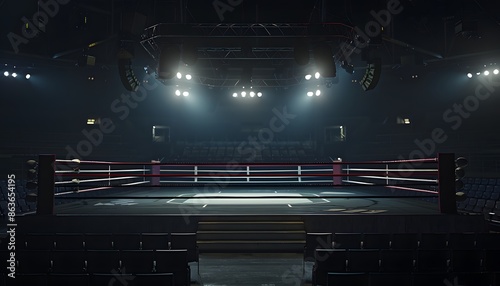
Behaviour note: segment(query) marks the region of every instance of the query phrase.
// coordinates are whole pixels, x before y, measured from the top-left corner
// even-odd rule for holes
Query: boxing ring
[[[196,213],[207,213],[222,212],[231,208],[261,211],[268,213],[311,213],[318,212],[329,213],[341,210],[345,213],[374,214],[390,211],[381,207],[381,202],[410,202],[428,210],[451,214],[456,213],[455,190],[455,154],[440,154],[436,158],[358,162],[335,161],[324,163],[197,163],[117,162],[56,159],[54,155],[40,155],[39,162],[37,214],[55,214],[55,202],[73,201],[79,206],[81,201],[88,201],[87,206],[98,206],[97,211],[107,206],[121,206],[134,213],[147,212],[147,208],[140,209],[147,203],[154,211],[173,213],[196,209]]]
[[[456,173],[458,169],[454,154],[445,153],[433,158],[413,160],[396,160],[361,162],[336,161],[317,163],[242,163],[234,162],[222,163],[122,162],[56,159],[54,155],[40,155],[38,159],[37,194],[37,212],[18,219],[24,229],[40,229],[44,231],[103,232],[196,232],[200,221],[300,221],[304,223],[305,230],[311,232],[335,231],[342,232],[467,232],[484,231],[488,226],[483,217],[459,215],[456,210],[457,199],[456,190],[461,186]]]

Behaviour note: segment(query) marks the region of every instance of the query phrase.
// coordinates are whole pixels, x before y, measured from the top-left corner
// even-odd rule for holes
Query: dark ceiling
[[[152,60],[139,43],[141,38],[137,32],[158,23],[184,23],[192,26],[201,23],[223,24],[232,23],[297,23],[305,25],[322,22],[339,23],[364,30],[365,25],[374,19],[371,11],[377,12],[387,8],[386,1],[376,0],[314,1],[298,0],[294,1],[282,0],[267,1],[259,0],[216,0],[212,1],[192,0],[65,0],[25,1],[3,0],[0,5],[3,14],[1,50],[3,58],[36,57],[54,61],[76,63],[84,53],[95,56],[97,64],[115,64],[117,50],[125,41],[129,47],[133,46],[138,65]],[[385,65],[399,64],[401,55],[417,53],[430,63],[477,53],[488,53],[498,49],[500,29],[500,4],[493,0],[437,0],[433,1],[415,0],[402,0],[400,4],[402,12],[392,18],[390,24],[384,31],[385,36],[398,42],[383,41],[378,48],[383,55]],[[47,8],[51,11],[46,19],[45,25],[40,24],[43,31],[32,38],[28,39],[22,35],[23,17],[30,19],[29,27],[37,26],[34,17],[47,15]],[[456,24],[460,21],[477,24],[478,30],[455,34]],[[25,41],[12,45],[14,34],[24,38]],[[47,3],[45,7],[36,3]],[[97,44],[89,48],[92,43]]]

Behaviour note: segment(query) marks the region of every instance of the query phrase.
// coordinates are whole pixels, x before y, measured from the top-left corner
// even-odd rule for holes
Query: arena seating
[[[136,233],[117,234],[107,233],[31,233],[20,236],[17,241],[18,249],[16,253],[18,261],[17,269],[21,277],[18,283],[29,283],[21,285],[35,285],[30,282],[37,281],[36,285],[108,285],[115,275],[125,279],[129,276],[134,281],[127,285],[191,285],[191,273],[189,262],[199,260],[196,245],[196,235],[193,239],[192,233]],[[174,241],[183,238],[183,244]],[[177,249],[170,249],[169,246],[175,246]]]
[[[356,239],[354,244],[345,246],[355,246],[351,248],[340,248],[341,244],[336,244],[340,247],[327,249],[315,248],[314,265],[312,272],[312,279],[313,285],[449,285],[443,283],[447,280],[453,285],[472,285],[476,286],[487,285],[498,285],[498,273],[500,273],[500,233],[450,233],[384,234],[377,236],[370,234],[357,233],[341,234],[321,234],[325,237],[332,236],[335,244],[335,238],[351,237]],[[374,238],[378,239],[382,237],[391,239],[386,247],[379,248],[377,244],[364,242]],[[397,278],[398,284],[390,283],[392,276]],[[317,234],[311,234],[310,239],[318,238]],[[456,279],[462,284],[453,284]],[[362,248],[357,246],[360,239]],[[316,247],[312,242],[307,245]]]

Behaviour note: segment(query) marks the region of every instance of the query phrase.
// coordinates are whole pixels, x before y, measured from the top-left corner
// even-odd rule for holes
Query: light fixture
[[[30,77],[32,76],[28,73],[29,74],[26,74],[25,78],[28,79],[32,78]]]
[[[238,95],[235,91],[232,96],[236,98]]]
[[[263,93],[262,95],[262,92],[258,92],[257,95],[258,97],[262,97]]]
[[[176,90],[175,93],[176,96],[180,96],[181,95],[181,91],[180,90]]]
[[[244,97],[246,97],[246,93],[244,90],[242,93],[241,91],[241,96]]]
[[[307,74],[306,76],[305,74],[305,79],[308,80],[309,80],[313,77],[312,76],[311,74]]]
[[[185,97],[189,96],[189,92],[188,91],[184,91],[183,94],[184,98]]]
[[[181,79],[182,78],[182,74],[179,72],[178,71],[176,75],[177,79]]]
[[[318,79],[320,78],[321,74],[318,72],[315,73],[315,78]]]
[[[311,91],[309,91],[308,93],[307,91],[307,96],[310,97],[311,97],[315,94]]]
[[[478,76],[482,74],[479,72],[476,73],[477,77]]]
[[[12,73],[12,77],[16,78],[17,77],[17,73],[13,72],[15,73]]]
[[[467,77],[470,78],[472,78],[473,77],[472,73],[468,72],[470,73],[467,73]]]
[[[318,96],[322,95],[321,94],[321,90],[316,90],[316,91],[315,95]]]
[[[487,76],[491,73],[487,70],[486,71],[485,70],[483,74],[486,76]]]
[[[188,74],[185,75],[187,76],[185,76],[187,80],[191,80],[192,79],[192,75]]]
[[[250,97],[254,97],[256,95],[254,91],[251,91],[250,93]]]
[[[497,69],[496,69],[492,72],[496,75],[500,74],[499,73],[499,70]]]
[[[7,71],[5,71],[4,74],[5,77],[7,77],[11,74]]]

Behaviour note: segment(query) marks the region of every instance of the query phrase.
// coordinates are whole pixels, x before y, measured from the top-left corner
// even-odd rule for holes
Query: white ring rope
[[[76,171],[66,170],[62,170],[56,171],[56,175],[58,173],[116,173],[135,172],[140,172],[151,171],[148,169],[130,169],[128,170],[82,170]]]

